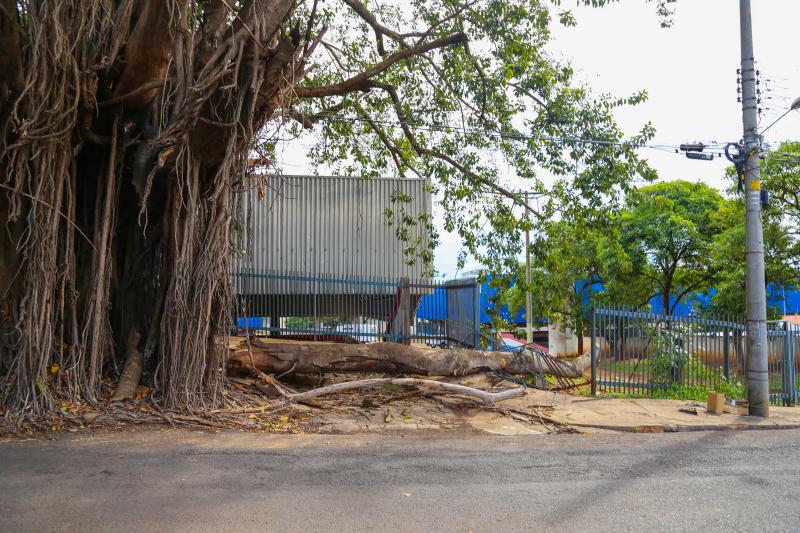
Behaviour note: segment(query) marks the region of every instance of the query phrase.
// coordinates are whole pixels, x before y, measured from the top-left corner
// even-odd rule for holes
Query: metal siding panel
[[[388,227],[383,210],[390,206],[397,217],[403,210],[417,222],[408,232],[411,239],[422,238],[422,246],[426,246],[427,236],[418,216],[431,212],[431,196],[424,179],[376,178],[368,180],[346,177],[286,176],[269,182],[264,200],[258,200],[256,190],[245,193],[246,213],[250,220],[250,224],[245,255],[234,262],[238,272],[275,272],[343,277],[398,279],[404,276],[414,279],[422,278],[423,266],[419,258],[413,266],[405,263],[404,244],[395,237],[396,226]],[[397,190],[413,198],[411,202],[392,205],[390,196]],[[251,283],[248,291],[241,280],[236,282],[240,292],[248,292],[274,283]],[[302,282],[273,284],[285,290],[306,287]]]

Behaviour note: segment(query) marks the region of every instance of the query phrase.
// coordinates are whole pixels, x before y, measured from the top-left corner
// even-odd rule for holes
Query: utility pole
[[[530,288],[531,280],[530,236],[530,231],[528,223],[529,221],[529,214],[527,209],[525,209],[526,230],[525,237],[526,276],[526,342],[529,344],[533,342],[532,313],[532,296]],[[529,194],[526,190],[525,195],[525,203],[528,204],[529,198]]]
[[[749,415],[767,417],[769,413],[769,400],[765,277],[763,231],[761,216],[760,149],[760,138],[757,128],[757,110],[756,77],[752,33],[751,0],[740,0],[741,64],[743,137],[747,158],[744,165],[745,182],[746,230],[746,290],[747,380]]]

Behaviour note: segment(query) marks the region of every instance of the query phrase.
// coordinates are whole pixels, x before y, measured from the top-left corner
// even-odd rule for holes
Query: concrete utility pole
[[[740,0],[741,61],[743,137],[747,158],[745,164],[746,242],[747,380],[749,415],[767,417],[769,413],[769,399],[765,276],[763,234],[761,215],[760,150],[760,138],[757,128],[757,110],[756,77],[752,33],[751,0]]]
[[[526,226],[525,243],[526,271],[526,342],[529,344],[533,342],[532,308],[532,296],[530,288],[531,280],[530,236],[530,230]],[[528,204],[529,198],[529,194],[526,190],[525,195],[525,203]],[[525,216],[526,222],[529,221],[529,214],[527,208],[525,211]]]

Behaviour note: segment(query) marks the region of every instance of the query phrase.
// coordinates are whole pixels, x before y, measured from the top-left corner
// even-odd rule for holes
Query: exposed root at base
[[[123,401],[108,401],[97,404],[62,402],[58,409],[40,417],[25,413],[0,413],[0,436],[23,438],[48,436],[63,432],[80,432],[98,430],[117,430],[132,426],[162,426],[217,430],[228,429],[274,433],[314,433],[333,421],[350,422],[352,428],[357,421],[387,417],[387,428],[392,417],[410,424],[408,428],[449,429],[460,427],[473,431],[461,416],[465,411],[490,410],[513,418],[542,432],[564,431],[545,416],[500,407],[496,402],[525,395],[524,388],[495,388],[501,381],[492,383],[489,378],[477,388],[451,382],[426,379],[381,377],[343,381],[299,392],[267,375],[260,375],[257,379],[230,378],[223,393],[224,403],[222,407],[188,411],[164,410],[145,387],[139,387],[131,399]],[[452,409],[438,402],[446,397],[452,400]],[[343,376],[329,376],[334,380],[340,380]],[[400,413],[413,412],[413,417]],[[392,411],[395,415],[383,415]]]

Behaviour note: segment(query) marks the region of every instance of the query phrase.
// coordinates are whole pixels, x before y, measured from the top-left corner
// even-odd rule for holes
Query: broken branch
[[[282,401],[293,403],[300,402],[323,395],[335,394],[349,390],[360,388],[371,387],[387,384],[406,386],[426,387],[455,394],[459,394],[478,398],[485,404],[491,405],[496,402],[525,395],[525,389],[521,387],[493,393],[457,384],[414,378],[376,378],[340,383],[323,387],[300,393],[286,395]]]

